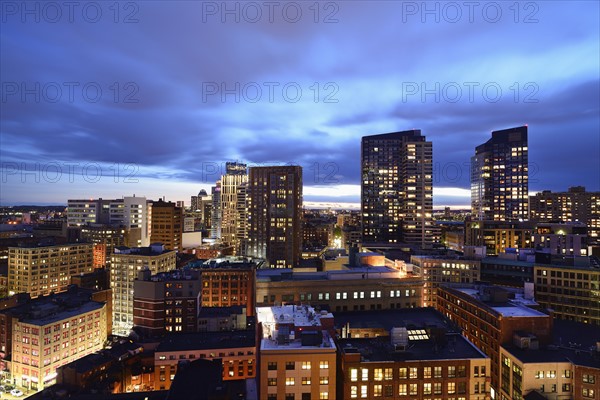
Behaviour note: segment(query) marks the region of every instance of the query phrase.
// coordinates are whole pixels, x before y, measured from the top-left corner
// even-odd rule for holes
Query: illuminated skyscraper
[[[471,161],[471,192],[472,214],[474,219],[483,220],[505,221],[528,220],[528,149],[527,138],[528,130],[527,126],[513,128],[492,132],[492,138],[483,144],[476,147],[476,152]]]
[[[289,268],[297,266],[300,255],[302,239],[301,231],[302,217],[302,168],[298,166],[274,166],[270,167],[250,167],[247,190],[248,210],[248,234],[246,254],[250,256],[264,258],[271,267],[278,268]]]
[[[246,164],[231,162],[226,162],[226,174],[221,177],[221,236],[222,242],[233,247],[234,255],[238,255],[243,253],[242,244],[247,232],[246,197],[246,186],[248,181],[247,168]]]
[[[432,242],[432,143],[422,135],[420,130],[398,132],[362,137],[361,154],[362,177],[361,188],[361,201],[363,228],[362,236],[364,243],[396,244],[401,243],[417,245],[423,248],[430,247]]]

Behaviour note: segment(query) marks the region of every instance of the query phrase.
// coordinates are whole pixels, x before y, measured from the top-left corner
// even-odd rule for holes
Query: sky
[[[360,202],[360,138],[368,135],[419,128],[434,145],[434,206],[469,206],[469,162],[476,146],[490,139],[491,131],[528,124],[529,132],[530,191],[565,191],[569,186],[584,185],[589,191],[600,191],[600,13],[598,1],[451,2],[373,1],[338,1],[209,1],[37,2],[3,1],[0,5],[0,205],[31,204],[65,204],[68,198],[118,198],[131,195],[189,201],[201,188],[209,191],[228,161],[246,162],[250,166],[290,164],[303,166],[304,200],[308,204],[353,206]]]

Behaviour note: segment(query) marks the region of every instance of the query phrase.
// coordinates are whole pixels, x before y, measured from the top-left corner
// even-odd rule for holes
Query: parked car
[[[5,392],[6,390],[4,386],[0,385],[0,392]]]
[[[19,397],[23,396],[23,392],[21,390],[17,389],[14,389],[10,391],[10,393],[12,396]]]

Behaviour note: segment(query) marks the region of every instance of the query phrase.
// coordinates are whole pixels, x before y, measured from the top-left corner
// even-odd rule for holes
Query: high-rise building
[[[170,271],[176,269],[176,252],[173,250],[165,250],[164,246],[160,244],[154,244],[149,247],[136,248],[120,247],[115,247],[115,252],[112,256],[110,276],[113,299],[113,328],[114,334],[118,335],[127,336],[133,326],[133,315],[134,293],[133,284],[138,272],[147,269],[153,274]]]
[[[246,186],[248,181],[247,168],[246,164],[231,162],[226,162],[226,174],[221,177],[221,236],[222,242],[233,248],[233,254],[238,255],[243,253],[242,245],[246,236],[247,231]]]
[[[166,249],[179,251],[182,250],[183,218],[183,208],[176,205],[176,203],[161,200],[151,203],[150,234],[150,241],[153,243],[162,243]]]
[[[600,192],[586,192],[585,187],[579,186],[575,187],[570,187],[567,192],[553,192],[546,190],[529,197],[530,213],[530,219],[534,221],[543,222],[581,222],[587,224],[588,235],[591,242],[600,242]]]
[[[247,255],[260,258],[264,258],[271,267],[280,268],[291,268],[297,265],[299,261],[302,241],[301,229],[302,219],[302,166],[271,166],[269,167],[250,167],[247,190],[248,212],[248,232]]]
[[[364,243],[383,243],[387,244],[404,243],[426,248],[431,246],[433,233],[432,224],[433,195],[432,186],[432,143],[422,135],[420,129],[362,137],[361,154],[362,175],[361,188],[361,200],[363,229],[362,234]]]
[[[211,189],[212,206],[211,213],[211,219],[210,223],[211,231],[211,238],[216,239],[221,239],[221,181],[217,181],[215,185]]]
[[[29,293],[32,298],[66,290],[69,284],[71,276],[93,271],[93,243],[77,243],[75,244],[51,245],[52,246],[35,245],[23,247],[10,247],[8,263],[8,289],[10,295],[17,293]]]
[[[528,201],[528,126],[521,126],[492,132],[492,138],[483,144],[476,147],[475,155],[471,159],[471,201],[473,218],[479,220],[510,221],[527,220],[529,216]]]

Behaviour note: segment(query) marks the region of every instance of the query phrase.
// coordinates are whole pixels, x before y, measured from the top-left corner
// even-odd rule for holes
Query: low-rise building
[[[287,306],[257,307],[257,321],[259,325],[260,350],[259,397],[266,400],[313,399],[336,400],[336,347],[331,335],[334,330],[333,314],[324,311],[317,313],[312,307],[288,305]]]
[[[600,325],[600,266],[591,263],[591,259],[586,259],[587,264],[570,266],[536,264],[534,268],[535,280],[535,291],[536,299],[540,305],[553,310],[553,314],[556,318]]]
[[[225,332],[208,332],[173,334],[166,336],[159,344],[155,351],[155,388],[159,390],[169,389],[177,371],[178,363],[183,360],[210,359],[221,359],[223,366],[223,380],[242,380],[256,377],[256,334],[254,330]]]
[[[492,397],[495,398],[494,393],[499,390],[500,364],[500,345],[511,342],[515,332],[525,330],[537,336],[542,344],[550,343],[552,331],[552,316],[528,307],[538,305],[532,300],[522,295],[497,286],[482,284],[456,286],[442,285],[437,290],[437,309],[461,328],[464,335],[491,359],[491,375]]]
[[[91,300],[74,289],[72,294],[55,298],[48,298],[38,302],[32,302],[27,309],[12,312],[12,331],[11,374],[14,382],[23,387],[32,390],[41,390],[55,383],[57,375],[57,368],[101,349],[107,337],[107,304]]]
[[[440,284],[447,283],[473,283],[480,280],[480,276],[481,264],[480,260],[469,260],[464,257],[430,256],[411,256],[410,262],[414,265],[413,271],[416,275],[421,276],[424,282],[423,295],[423,307],[435,307],[437,298],[436,294],[437,288]]]
[[[536,336],[524,331],[515,333],[512,342],[501,346],[500,352],[501,360],[499,400],[521,400],[535,396],[551,400],[597,398],[600,388],[600,345],[597,341],[600,337],[600,328],[592,325],[569,321],[556,320],[554,324],[552,344],[546,346],[540,345]]]
[[[418,315],[410,314],[410,327],[402,326],[406,321],[399,318],[396,327],[392,328],[387,336],[343,339],[338,341],[339,363],[339,377],[341,381],[338,392],[338,398],[348,399],[361,398],[377,398],[400,399],[413,398],[466,399],[481,400],[490,399],[490,359],[469,341],[461,335],[459,329],[432,327],[426,323],[420,325]],[[439,321],[444,321],[443,317],[437,312]]]
[[[159,337],[169,332],[185,332],[189,333],[197,331],[197,316],[199,311],[201,287],[200,275],[198,271],[187,269],[159,273],[151,276],[151,271],[146,269],[138,272],[138,277],[133,283],[134,298],[133,303],[133,323],[139,333],[146,337]]]

